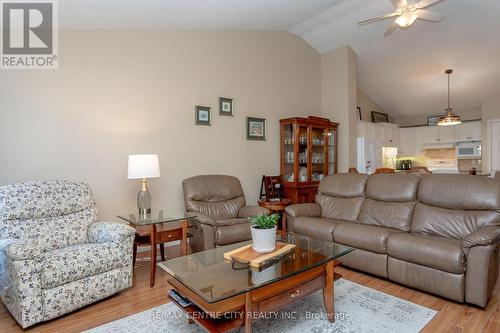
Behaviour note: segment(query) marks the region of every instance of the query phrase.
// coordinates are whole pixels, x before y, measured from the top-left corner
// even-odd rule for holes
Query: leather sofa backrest
[[[390,174],[376,174],[370,176],[367,183],[366,198],[363,203],[358,220],[359,223],[364,224],[382,226],[406,231],[410,231],[411,222],[415,205],[420,178],[419,176],[412,174],[403,174],[394,173]]]
[[[411,232],[460,239],[464,238],[484,225],[500,224],[500,185],[497,180],[479,176],[459,175],[436,175],[423,175],[418,195],[418,201],[412,223]]]
[[[240,209],[245,205],[245,198],[240,181],[236,177],[224,175],[202,175],[186,179],[182,182],[185,206],[186,211],[191,211],[198,212],[209,215],[217,220],[225,219],[236,218]]]
[[[327,218],[337,219],[346,221],[355,222],[358,217],[362,203],[364,199],[368,175],[364,174],[348,173],[340,173],[340,174],[325,177],[320,183],[315,201],[321,206],[321,216]]]
[[[87,232],[89,225],[97,221],[97,210],[93,193],[88,185],[83,183],[57,180],[49,180],[47,181],[33,181],[0,187],[0,238],[11,238],[20,239],[27,242],[35,242],[45,250],[51,250],[88,242]]]

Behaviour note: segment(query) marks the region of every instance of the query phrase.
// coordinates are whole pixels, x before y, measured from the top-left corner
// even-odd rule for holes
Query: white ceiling
[[[452,105],[456,112],[474,110],[478,110],[482,101],[487,97],[500,94],[500,0],[448,0],[429,8],[446,16],[444,20],[438,23],[419,20],[409,29],[400,29],[388,37],[384,37],[385,31],[390,24],[389,20],[358,27],[356,22],[375,16],[391,12],[393,8],[389,0],[347,0],[292,28],[291,31],[301,36],[322,53],[344,45],[350,45],[358,55],[358,86],[379,105],[394,116],[410,116],[442,113],[447,101],[446,95],[447,85],[444,70],[451,67],[455,72],[451,78]]]
[[[358,55],[358,86],[379,105],[394,116],[410,116],[441,113],[446,104],[446,68],[453,68],[455,72],[452,77],[452,104],[457,112],[479,109],[482,99],[500,93],[500,0],[447,0],[430,8],[447,16],[443,21],[436,23],[418,20],[410,29],[397,31],[389,37],[384,37],[384,33],[391,21],[389,20],[358,27],[355,22],[392,11],[393,7],[389,0],[146,0],[67,0],[59,1],[60,13],[60,25],[62,29],[149,29],[172,30],[288,30],[300,36],[322,53],[347,45],[351,46]]]
[[[227,29],[250,30],[286,30],[297,24],[322,12],[342,0],[59,0],[61,28],[74,29],[151,29],[174,30],[222,30]]]

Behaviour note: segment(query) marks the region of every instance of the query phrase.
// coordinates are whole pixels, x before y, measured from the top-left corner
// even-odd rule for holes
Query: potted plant
[[[250,220],[252,224],[251,229],[252,243],[252,247],[254,251],[261,253],[268,253],[274,251],[276,246],[276,226],[278,222],[279,218],[279,214],[273,214],[271,215],[259,215],[251,217]]]

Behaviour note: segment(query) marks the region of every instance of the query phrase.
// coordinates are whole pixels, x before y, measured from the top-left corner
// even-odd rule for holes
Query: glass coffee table
[[[257,312],[260,318],[266,318],[262,314],[273,312],[295,301],[322,289],[327,316],[331,321],[335,321],[334,310],[334,281],[341,276],[334,272],[334,267],[341,263],[338,259],[355,249],[329,241],[314,239],[303,235],[291,233],[282,233],[277,235],[277,240],[297,245],[292,252],[260,270],[240,265],[224,259],[224,253],[234,250],[252,242],[249,241],[220,247],[163,262],[158,265],[169,274],[168,281],[177,293],[190,300],[192,304],[184,307],[169,295],[170,300],[186,312],[189,318],[211,332],[222,332],[244,327],[246,332],[251,332],[251,321]]]

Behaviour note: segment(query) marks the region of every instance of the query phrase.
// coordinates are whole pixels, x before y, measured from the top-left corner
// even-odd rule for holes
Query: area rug
[[[326,332],[352,332],[388,333],[392,332],[405,333],[419,332],[434,316],[437,312],[433,310],[407,301],[340,278],[335,283],[335,310],[336,320],[334,324],[327,320],[324,310],[323,296],[321,291],[311,295],[296,302],[279,312],[273,313],[266,319],[254,320],[252,328],[254,332],[292,332],[296,333],[311,332],[319,333]],[[193,332],[205,332],[196,324],[188,324],[184,313],[171,302],[158,307],[111,322],[87,331],[89,333],[155,333],[178,332],[182,333]]]

